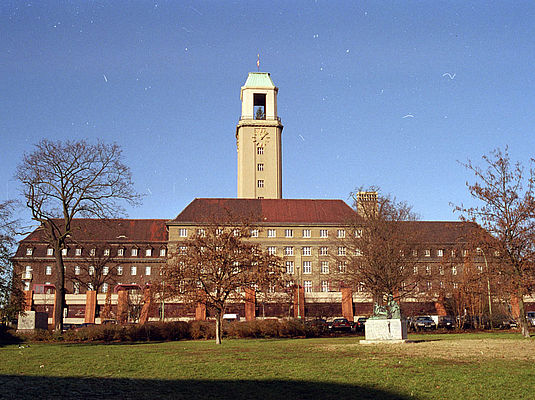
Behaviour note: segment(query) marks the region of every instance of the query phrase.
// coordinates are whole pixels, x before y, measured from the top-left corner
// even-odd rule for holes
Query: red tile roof
[[[465,242],[469,240],[471,236],[481,229],[477,224],[468,222],[456,221],[414,221],[410,222],[403,222],[404,226],[412,231],[415,231],[424,238],[423,242],[431,244],[452,244]]]
[[[145,242],[165,242],[168,238],[166,226],[166,220],[162,219],[109,219],[105,220],[97,219],[74,219],[72,222],[72,239],[79,242],[88,241],[98,241],[114,243]],[[36,229],[23,240],[25,242],[40,242],[44,241],[45,233],[42,229]]]
[[[169,222],[170,224],[183,223],[199,223],[228,218],[229,215],[250,218],[253,222],[276,223],[336,224],[346,223],[355,218],[355,211],[341,200],[289,199],[245,199],[223,198],[197,198],[190,203],[177,217]]]

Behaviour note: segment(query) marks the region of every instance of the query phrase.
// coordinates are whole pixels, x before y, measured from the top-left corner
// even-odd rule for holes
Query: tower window
[[[257,147],[257,154],[260,155],[264,154],[264,148],[262,147]]]
[[[264,164],[262,163],[258,163],[257,166],[257,171],[264,171]]]
[[[266,104],[266,94],[259,94],[255,93],[253,96],[253,103],[254,119],[257,120],[265,120],[266,118],[265,108]]]

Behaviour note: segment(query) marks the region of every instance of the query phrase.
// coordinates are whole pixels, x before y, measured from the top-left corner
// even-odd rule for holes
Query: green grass
[[[522,340],[519,334],[491,334],[409,335],[416,342],[402,345],[358,345],[359,337],[274,340],[225,340],[220,347],[209,341],[192,341],[140,344],[33,344],[20,350],[16,344],[0,348],[0,398],[56,398],[97,396],[101,398],[156,398],[199,399],[210,398],[247,399],[251,398],[268,399],[347,399],[351,398],[392,399],[414,398],[425,399],[532,399],[535,380],[535,340]]]

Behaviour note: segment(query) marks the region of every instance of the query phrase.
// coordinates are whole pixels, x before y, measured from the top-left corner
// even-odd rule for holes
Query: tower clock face
[[[270,138],[269,133],[266,128],[256,128],[254,131],[253,137],[253,141],[258,145],[256,146],[264,146],[268,143]]]

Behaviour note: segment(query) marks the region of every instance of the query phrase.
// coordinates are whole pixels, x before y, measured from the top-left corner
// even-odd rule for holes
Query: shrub
[[[210,322],[204,321],[191,321],[189,324],[190,335],[192,339],[211,339],[215,338],[215,324]]]

